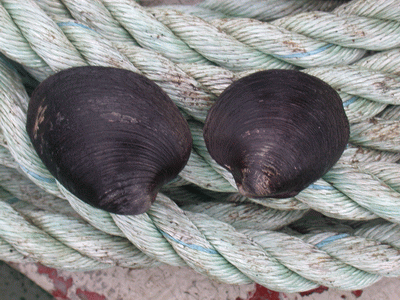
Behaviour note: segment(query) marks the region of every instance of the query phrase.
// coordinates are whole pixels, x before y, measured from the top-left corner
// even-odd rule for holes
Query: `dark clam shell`
[[[209,111],[203,133],[208,151],[215,161],[230,171],[235,179],[240,193],[249,197],[270,197],[281,198],[294,196],[323,175],[337,162],[345,148],[349,137],[349,124],[340,98],[336,91],[322,80],[299,71],[287,70],[269,70],[255,73],[236,81],[223,92]]]
[[[105,67],[78,67],[61,71],[42,82],[33,93],[29,104],[26,128],[34,147],[44,164],[57,180],[71,192],[82,200],[98,208],[117,214],[139,214],[148,210],[162,185],[176,177],[186,164],[190,154],[192,143],[191,134],[187,123],[176,106],[164,91],[153,82],[145,77],[127,70]]]

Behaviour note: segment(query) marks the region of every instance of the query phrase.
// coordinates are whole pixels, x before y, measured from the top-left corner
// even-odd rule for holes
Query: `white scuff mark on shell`
[[[110,122],[117,122],[129,124],[135,123],[133,124],[136,124],[140,122],[135,118],[132,117],[128,115],[124,115],[116,112],[112,112],[110,113],[105,113],[100,115],[100,117],[105,119],[109,121]]]

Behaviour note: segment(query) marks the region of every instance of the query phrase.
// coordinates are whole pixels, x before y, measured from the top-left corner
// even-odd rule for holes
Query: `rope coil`
[[[266,12],[277,4],[272,0],[262,3],[255,0],[246,1],[240,10],[234,1],[206,1],[195,7],[166,7],[146,8],[126,0],[79,1],[71,0],[24,1],[2,0],[0,7],[0,108],[1,137],[0,142],[0,239],[1,259],[9,261],[35,261],[57,268],[73,270],[92,270],[117,265],[133,268],[146,268],[164,264],[187,266],[215,280],[232,284],[256,282],[274,290],[290,292],[303,291],[322,285],[339,289],[359,289],[374,283],[383,276],[394,277],[400,274],[400,204],[399,153],[400,27],[397,1],[384,0],[376,1],[355,0],[348,2],[303,0],[290,9],[290,1],[279,1],[281,14],[274,20],[266,14],[255,14],[250,7]],[[25,131],[26,110],[29,100],[23,73],[40,81],[60,70],[81,65],[98,65],[124,68],[143,74],[160,85],[188,118],[193,137],[193,152],[179,179],[165,187],[148,213],[136,216],[112,215],[83,203],[58,183],[45,168],[36,154]],[[212,160],[206,149],[202,135],[202,123],[215,98],[233,81],[252,72],[269,68],[297,69],[323,79],[338,91],[351,124],[350,143],[338,164],[322,178],[295,197],[287,199],[248,199],[238,195],[232,175]]]

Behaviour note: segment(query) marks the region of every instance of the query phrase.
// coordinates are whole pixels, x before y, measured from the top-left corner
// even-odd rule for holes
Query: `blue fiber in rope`
[[[324,46],[315,50],[310,51],[308,52],[296,53],[285,55],[273,55],[274,57],[279,58],[288,58],[286,59],[293,58],[300,58],[317,54],[333,46],[333,44],[328,44]]]
[[[354,96],[348,100],[344,102],[343,101],[343,106],[345,106],[345,107],[350,105],[351,104],[356,101],[357,97],[355,96]]]
[[[346,237],[350,235],[345,233],[344,234],[340,234],[333,236],[327,238],[320,242],[315,245],[318,248],[320,248],[330,243],[339,239],[345,238]]]
[[[25,168],[24,166],[20,165],[21,169],[28,174],[36,179],[49,183],[55,183],[55,179],[53,178],[49,178],[43,177]]]
[[[94,31],[93,29],[89,27],[82,24],[77,23],[73,22],[60,22],[56,24],[61,27],[64,26],[73,26],[80,27],[86,29],[88,29]]]
[[[197,250],[200,251],[211,254],[218,254],[217,250],[205,248],[201,246],[192,244],[188,244],[177,239],[164,232],[160,230],[161,234],[165,237],[191,249]]]

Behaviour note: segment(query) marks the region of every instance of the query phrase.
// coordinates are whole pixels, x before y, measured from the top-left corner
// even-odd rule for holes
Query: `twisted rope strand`
[[[2,46],[1,51],[8,57],[32,69],[32,75],[39,80],[43,80],[52,74],[53,72],[46,62],[34,51],[32,49],[27,40],[25,39],[20,30],[14,23],[6,9],[0,4],[0,19],[2,20],[0,23],[0,42]],[[18,48],[18,52],[14,50]]]
[[[217,252],[206,238],[193,223],[190,217],[185,214],[175,203],[168,198],[160,196],[149,211],[149,215],[153,223],[171,245],[178,255],[184,259],[186,263],[195,270],[212,278],[217,279],[222,282],[239,283],[252,282],[247,278],[246,273],[243,274],[227,261],[224,256]]]
[[[96,208],[80,200],[73,195],[60,184],[56,185],[58,186],[60,192],[60,196],[68,201],[72,208],[85,220],[94,227],[110,235],[125,237],[126,235],[121,230],[115,223],[111,215],[104,211]]]
[[[124,43],[133,46],[138,46],[138,44],[132,37],[112,16],[105,6],[99,1],[74,1],[66,0],[61,3],[71,16],[67,18],[73,19],[92,28],[97,32],[111,41]]]
[[[159,21],[170,29],[177,36],[190,46],[209,60],[223,67],[233,71],[243,71],[258,68],[267,68],[292,69],[293,66],[281,60],[269,55],[263,53],[240,42],[236,39],[201,19],[197,17],[172,11],[158,10],[153,9],[152,11],[157,19]]]
[[[187,240],[187,235],[178,234],[181,238],[180,240],[176,238],[174,238],[170,235],[164,232],[163,235],[166,236],[169,241],[176,242],[180,246],[187,247],[192,250],[193,249],[197,251],[204,251],[205,247],[198,244],[189,243],[191,242],[191,240]],[[167,218],[163,215],[160,219],[161,223],[162,222],[168,223],[170,221],[164,221],[169,218]],[[171,218],[173,219],[177,218],[181,220],[181,213],[179,213],[175,216]],[[161,213],[164,214],[166,210],[164,209],[160,209]],[[176,232],[170,232],[170,233],[175,235],[176,237]],[[226,270],[222,271],[223,274],[226,274]],[[360,287],[360,285],[356,285],[356,287]],[[203,249],[204,250],[199,250],[199,249]],[[157,211],[157,207],[155,210]],[[308,290],[309,286],[307,286]],[[181,227],[178,228],[181,229]],[[174,246],[177,247],[177,245]],[[279,278],[279,276],[276,277]],[[29,209],[28,212],[30,211]],[[187,227],[182,227],[185,228]],[[290,288],[289,291],[291,290]]]
[[[356,146],[351,144],[348,144],[347,148],[340,159],[340,161],[352,163],[367,162],[380,162],[378,161],[395,163],[400,160],[400,153],[383,151],[376,150],[360,146]]]
[[[112,15],[134,38],[143,48],[151,49],[156,52],[161,53],[175,63],[183,62],[198,63],[208,63],[208,61],[198,53],[189,47],[172,33],[169,29],[155,19],[152,15],[148,13],[139,5],[131,1],[125,0],[102,0],[103,4],[109,11]]]
[[[392,50],[382,51],[370,56],[363,58],[354,64],[373,70],[375,70],[400,75],[400,49],[394,49]]]
[[[303,71],[308,74],[313,75],[325,81],[338,90],[355,96],[359,96],[370,100],[384,103],[398,105],[400,102],[400,79],[398,76],[377,71],[373,71],[357,66],[332,66],[330,67],[326,67],[310,68]]]
[[[355,287],[361,288],[370,285],[379,280],[382,276],[373,275],[351,266],[331,256],[321,249],[312,244],[305,241],[298,237],[292,236],[277,232],[259,231],[246,231],[247,234],[276,258],[280,262],[285,265],[290,269],[310,280],[316,282],[321,285],[335,287],[340,289],[351,290]],[[316,269],[313,265],[317,260],[320,267]]]
[[[44,59],[54,72],[73,66],[80,66],[87,65],[79,53],[73,46],[60,29],[49,16],[45,14],[33,0],[22,2],[14,0],[3,0],[2,4],[29,43],[30,47],[41,57]],[[34,16],[34,18],[26,18],[26,16]],[[68,64],[64,63],[68,60]],[[22,10],[24,13],[20,14]]]
[[[4,240],[0,238],[0,260],[10,262],[14,262],[18,263],[25,262],[34,262],[34,259],[30,257],[28,258],[23,255],[16,250],[12,245],[8,243]]]
[[[298,0],[294,1],[288,0],[270,0],[266,1],[248,0],[238,2],[227,0],[205,0],[197,5],[197,6],[219,12],[236,17],[244,17],[257,19],[263,21],[267,21],[278,18],[281,18],[285,16],[295,14],[304,11],[312,11],[316,10],[321,11],[329,11],[345,2],[340,0],[319,1],[311,0]]]
[[[320,180],[316,181],[312,187],[304,190],[296,196],[296,199],[307,205],[314,210],[320,212],[329,217],[340,219],[363,220],[368,220],[377,218],[378,216],[371,211],[361,206],[350,197],[321,178]]]
[[[21,201],[19,201],[12,207],[39,228],[68,247],[77,251],[83,255],[105,264],[121,266],[131,268],[147,268],[161,265],[158,261],[151,259],[132,245],[129,241],[123,238],[109,235],[95,229],[90,225],[80,219],[37,209],[30,205]]]
[[[67,201],[48,193],[41,189],[31,181],[21,174],[18,170],[20,168],[13,169],[2,166],[0,166],[0,185],[6,191],[13,195],[17,199],[24,201],[41,209],[44,209],[50,212],[63,214],[69,216],[80,216],[69,206]]]
[[[244,204],[232,203],[215,203],[199,203],[181,206],[183,210],[198,213],[204,213],[213,218],[229,224],[238,229],[242,229],[246,228],[256,230],[274,230],[290,224],[295,221],[301,218],[307,213],[308,209],[300,210],[279,210],[267,208],[256,204],[248,203]]]
[[[359,224],[359,225],[355,227],[354,234],[360,236],[370,239],[376,240],[382,243],[384,243],[396,248],[400,248],[400,227],[399,225],[387,222],[381,219],[378,219],[371,222]]]
[[[350,265],[369,273],[389,277],[398,277],[400,274],[400,258],[398,254],[399,250],[386,244],[382,244],[376,241],[372,241],[362,237],[352,236],[347,236],[333,241],[326,245],[319,246],[319,248],[331,256],[336,258]]]
[[[235,203],[245,203],[250,202],[254,203],[270,208],[280,210],[306,210],[310,208],[307,204],[302,202],[298,200],[294,197],[281,199],[267,198],[247,198],[238,193],[235,193],[227,198],[226,200]]]
[[[376,18],[385,20],[389,20],[400,21],[400,8],[397,0],[382,1],[382,0],[373,1],[361,0],[354,0],[340,6],[334,9],[333,12],[339,15],[345,16],[350,14],[355,15]]]
[[[359,48],[378,51],[387,50],[399,47],[400,43],[400,23],[396,21],[389,21],[370,18],[353,15],[339,16],[332,13],[320,12],[316,11],[314,12],[297,14],[294,16],[288,16],[272,22],[275,26],[281,26],[287,29],[316,39],[346,47]]]
[[[191,219],[194,223],[201,231],[215,248],[222,255],[231,263],[253,280],[258,283],[274,290],[284,290],[288,292],[304,288],[308,290],[315,287],[316,285],[288,269],[280,263],[259,245],[253,242],[248,236],[237,231],[231,226],[225,223],[212,219],[207,216],[199,214],[190,215]],[[211,228],[218,228],[218,232],[216,232]],[[257,260],[250,259],[257,256]]]
[[[312,244],[338,258],[339,259],[368,272],[392,277],[398,276],[399,268],[399,264],[398,243],[394,242],[394,238],[398,237],[399,229],[397,225],[388,222],[381,219],[377,219],[372,221],[354,223],[349,226],[334,220],[322,220],[318,217],[307,221],[304,219],[297,222],[289,227],[307,234],[300,235],[302,240]]]
[[[27,104],[29,98],[25,91],[20,79],[16,73],[1,61],[0,62],[1,81],[0,88],[0,123],[7,145],[9,151],[21,168],[31,180],[48,192],[53,194],[60,195],[54,179],[43,165],[39,158],[35,152],[25,131],[26,114],[18,104],[23,98]]]
[[[180,12],[186,14],[198,17],[204,20],[209,21],[216,19],[227,18],[231,17],[227,15],[223,12],[199,6],[205,2],[202,2],[197,5],[165,5],[145,8],[148,12],[152,13],[153,9],[160,10],[158,9],[172,10]]]
[[[112,66],[127,69],[139,73],[140,71],[130,62],[128,58],[117,50],[111,42],[89,28],[71,19],[61,18],[57,18],[57,24],[62,30],[64,34],[85,59],[88,65],[97,66]]]
[[[237,191],[236,187],[232,186],[227,180],[217,172],[200,156],[196,152],[192,152],[190,156],[187,164],[183,170],[181,171],[180,176],[186,180],[199,186],[203,188],[215,191],[222,192],[235,192]],[[210,172],[205,173],[204,170],[208,170]]]
[[[0,164],[7,167],[15,169],[19,167],[17,163],[15,161],[13,157],[6,147],[0,146]]]
[[[48,235],[48,234],[29,223],[7,203],[0,201],[1,212],[0,215],[0,237],[10,244],[21,254],[32,258],[36,261],[55,268],[59,268],[75,270],[89,270],[108,267],[108,266],[98,262],[87,257],[83,256],[76,251],[64,245]]]
[[[388,151],[399,152],[400,148],[400,140],[399,136],[400,132],[400,120],[390,120],[374,119],[369,121],[364,121],[353,125],[351,128],[350,140],[352,143],[379,150]]]
[[[59,0],[35,0],[36,4],[48,15],[51,17],[54,16],[58,16],[67,18],[71,18],[71,15],[69,11],[63,3]]]
[[[336,164],[324,177],[324,179],[361,206],[362,206],[373,212],[381,217],[386,219],[392,222],[399,223],[400,212],[399,208],[400,202],[400,194],[395,191],[379,180],[374,176],[360,171],[357,165],[341,164]],[[358,184],[358,188],[354,187]]]
[[[262,52],[273,56],[294,65],[305,68],[328,65],[339,64],[350,64],[360,59],[365,53],[364,49],[347,48],[329,43],[319,41],[274,25],[250,19],[216,19],[210,23],[245,44],[257,49]]]

